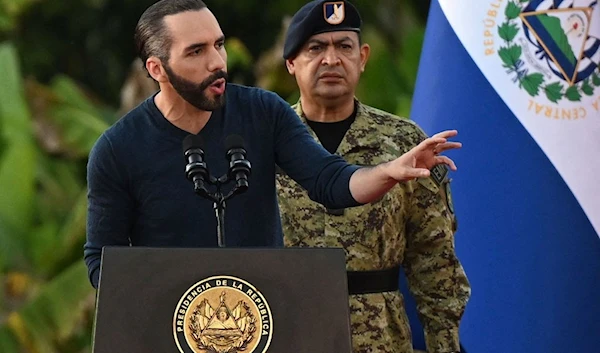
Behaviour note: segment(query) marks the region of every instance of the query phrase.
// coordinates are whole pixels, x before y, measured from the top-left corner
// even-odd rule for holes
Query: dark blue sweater
[[[193,185],[185,176],[186,161],[182,152],[182,141],[189,134],[167,121],[156,106],[153,95],[130,112],[105,132],[97,141],[90,154],[88,165],[88,201],[87,238],[84,254],[91,282],[97,288],[102,246],[121,245],[167,247],[217,247],[216,220],[212,202],[196,195],[193,190]],[[315,142],[290,106],[276,94],[261,89],[228,84],[226,91],[226,104],[220,117],[214,114],[200,133],[204,141],[205,160],[211,174],[218,177],[228,172],[228,162],[225,156],[224,139],[231,134],[240,134],[244,139],[247,156],[252,165],[248,191],[227,201],[225,217],[226,246],[282,246],[282,234],[275,189],[275,163],[308,191],[314,200],[332,208],[348,207],[358,205],[349,192],[349,178],[358,167],[348,165],[342,158],[330,154]]]

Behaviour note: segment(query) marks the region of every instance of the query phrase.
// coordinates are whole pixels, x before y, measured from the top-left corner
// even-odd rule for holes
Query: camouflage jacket
[[[285,245],[309,247],[341,247],[345,249],[348,270],[379,270],[401,265],[405,271],[411,291],[417,302],[420,318],[424,328],[428,353],[459,352],[458,326],[470,293],[470,287],[463,269],[455,254],[454,241],[455,219],[450,194],[448,176],[434,177],[399,184],[378,201],[363,206],[345,209],[343,215],[330,215],[323,206],[310,200],[305,190],[289,177],[280,174],[276,178]],[[411,335],[401,292],[350,295],[351,327],[354,353],[413,353]],[[426,134],[412,122],[359,103],[356,118],[338,148],[337,153],[353,164],[371,166],[396,158],[423,140]],[[299,103],[294,108],[302,120],[306,122]]]

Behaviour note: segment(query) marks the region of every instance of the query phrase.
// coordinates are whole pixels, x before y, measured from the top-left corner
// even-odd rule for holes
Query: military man
[[[448,171],[444,165],[433,169],[430,177],[399,184],[377,201],[361,207],[342,209],[330,209],[310,200],[305,190],[283,173],[277,176],[278,195],[286,246],[317,247],[343,247],[346,253],[350,298],[353,353],[413,353],[411,333],[398,283],[400,265],[404,269],[413,295],[416,299],[420,318],[424,328],[428,353],[459,352],[459,323],[470,294],[470,287],[464,271],[455,253],[453,238],[456,222],[451,200]],[[338,154],[351,163],[369,166],[392,160],[406,152],[426,138],[424,132],[412,122],[363,104],[355,98],[355,89],[369,57],[370,47],[360,39],[361,18],[355,7],[347,1],[330,2],[318,0],[306,4],[293,17],[286,35],[283,54],[288,71],[295,77],[301,93],[300,101],[293,107],[316,140],[332,153]]]

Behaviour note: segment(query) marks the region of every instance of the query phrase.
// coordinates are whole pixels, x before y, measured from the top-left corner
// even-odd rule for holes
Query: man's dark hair
[[[165,63],[169,60],[169,51],[172,43],[172,39],[166,28],[164,20],[166,16],[172,15],[188,11],[196,11],[201,10],[207,7],[203,1],[199,0],[160,0],[148,8],[142,15],[139,20],[135,29],[134,39],[137,53],[142,61],[142,65],[145,69],[146,60],[151,56],[155,56]]]

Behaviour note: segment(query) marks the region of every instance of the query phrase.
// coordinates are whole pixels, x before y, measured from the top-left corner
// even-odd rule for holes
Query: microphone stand
[[[221,248],[225,247],[225,236],[224,221],[226,205],[226,201],[235,195],[247,191],[248,187],[248,179],[251,169],[251,164],[246,158],[246,151],[243,147],[243,139],[238,135],[229,135],[226,141],[226,145],[232,146],[227,148],[227,158],[229,161],[229,169],[227,173],[218,178],[211,175],[204,160],[204,153],[201,148],[202,140],[195,135],[190,135],[183,141],[184,149],[184,154],[188,162],[185,169],[186,177],[194,183],[194,192],[198,195],[212,201],[217,221],[217,234],[218,246]],[[236,181],[234,186],[226,195],[221,191],[221,187],[230,181]],[[205,184],[206,182],[216,187],[216,192],[209,192]]]
[[[217,178],[210,176],[208,182],[211,184],[216,186],[216,192],[212,193],[208,192],[205,188],[195,188],[194,190],[198,195],[213,201],[213,208],[215,211],[217,222],[217,235],[218,245],[221,249],[225,247],[225,235],[224,222],[226,205],[226,201],[236,194],[246,191],[245,189],[236,184],[236,186],[226,194],[221,193],[221,186],[225,184],[230,180],[227,174]]]

